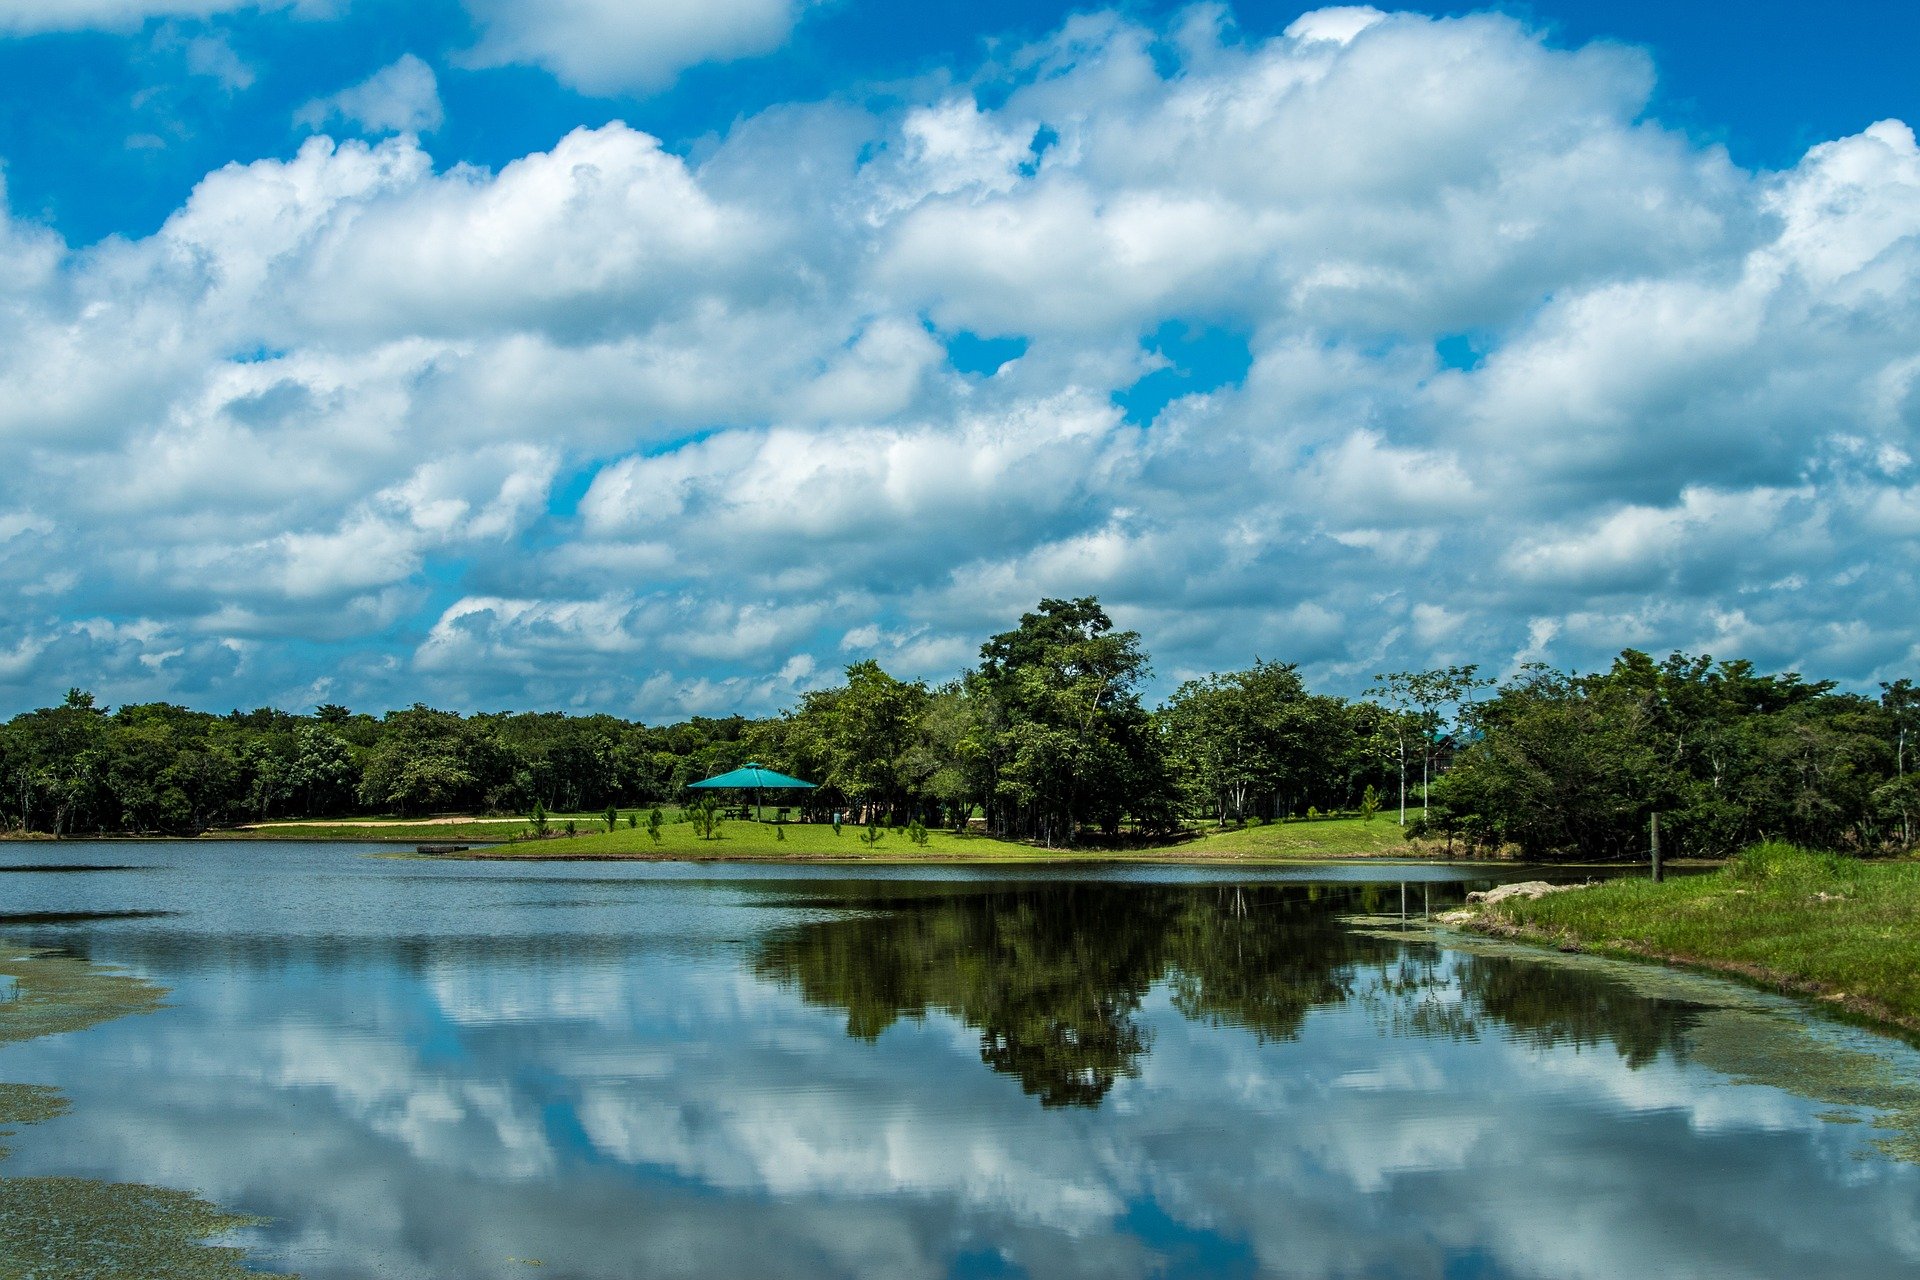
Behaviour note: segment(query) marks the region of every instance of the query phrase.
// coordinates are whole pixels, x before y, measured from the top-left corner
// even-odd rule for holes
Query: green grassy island
[[[1770,988],[1820,999],[1848,1012],[1920,1033],[1920,860],[1858,860],[1771,842],[1750,848],[1714,872],[1665,880],[1622,879],[1534,899],[1514,898],[1475,907],[1466,928],[1594,953],[1659,960],[1736,976]]]

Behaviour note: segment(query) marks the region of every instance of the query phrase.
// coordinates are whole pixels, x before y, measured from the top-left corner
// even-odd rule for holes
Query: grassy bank
[[[1920,1032],[1920,861],[1868,861],[1810,853],[1774,843],[1749,850],[1717,872],[1654,883],[1644,879],[1624,879],[1531,901],[1512,899],[1479,910],[1475,929],[1601,953],[1653,958],[1740,976],[1779,990],[1821,998],[1861,1015]]]
[[[655,857],[673,859],[911,859],[933,861],[1026,861],[1060,859],[1280,862],[1389,857],[1422,858],[1440,856],[1438,847],[1408,844],[1395,816],[1318,818],[1221,829],[1207,823],[1181,839],[1146,847],[1053,849],[979,835],[930,830],[926,847],[911,845],[902,829],[889,830],[871,849],[859,839],[864,829],[846,825],[838,837],[825,825],[786,823],[779,827],[746,820],[723,821],[718,839],[703,840],[675,808],[666,808],[661,841],[656,845],[644,828],[627,826],[628,811],[622,809],[617,829],[607,832],[603,814],[549,814],[550,837],[536,841],[527,818],[461,815],[414,818],[390,816],[358,819],[284,820],[209,831],[198,839],[501,845],[475,852],[527,858]],[[645,810],[631,811],[644,823]],[[575,835],[564,834],[571,821]]]
[[[1032,860],[1036,852],[1027,846],[976,835],[961,836],[945,831],[929,831],[927,846],[914,845],[901,830],[886,831],[871,846],[862,839],[865,829],[845,826],[838,835],[826,824],[775,824],[733,819],[719,823],[715,838],[703,838],[692,823],[670,822],[661,828],[658,842],[643,828],[618,827],[608,832],[602,821],[595,830],[581,823],[579,834],[500,845],[474,851],[475,856],[538,859],[571,858],[657,858],[679,860],[723,859],[820,860],[847,859],[956,861]]]
[[[1430,851],[1409,846],[1396,816],[1378,815],[1369,822],[1356,817],[1325,817],[1217,830],[1206,828],[1199,838],[1163,849],[1162,855],[1181,856],[1293,859],[1427,856]],[[1407,814],[1410,822],[1419,815],[1416,809]]]
[[[544,858],[654,857],[673,859],[906,860],[940,862],[1052,861],[1081,860],[1283,861],[1419,855],[1419,851],[1405,843],[1397,823],[1377,818],[1369,824],[1356,818],[1306,821],[1231,829],[1161,846],[1117,850],[1096,848],[1052,849],[985,836],[930,829],[925,847],[911,843],[902,829],[883,832],[876,843],[866,844],[864,828],[845,826],[837,836],[830,826],[814,824],[765,824],[748,821],[723,821],[717,839],[703,839],[691,823],[667,822],[657,844],[645,830],[620,826],[608,833],[602,823],[579,823],[579,834],[475,850],[487,857]],[[452,829],[441,829],[446,834],[417,836],[422,842],[453,839]]]

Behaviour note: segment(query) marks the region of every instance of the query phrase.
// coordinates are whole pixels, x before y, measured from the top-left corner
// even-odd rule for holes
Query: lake
[[[66,1112],[16,1128],[0,1179],[74,1178],[175,1188],[260,1220],[223,1236],[258,1270],[330,1277],[1156,1276],[1549,1277],[1913,1277],[1920,1257],[1920,1054],[1897,1040],[1824,1020],[1797,1004],[1703,977],[1432,933],[1420,914],[1456,903],[1487,871],[1450,867],[968,869],[438,861],[385,857],[344,845],[72,843],[0,845],[0,885],[0,955],[40,947],[165,988],[163,1007],[0,1046],[0,1081],[57,1086]],[[26,988],[0,981],[0,1020]]]

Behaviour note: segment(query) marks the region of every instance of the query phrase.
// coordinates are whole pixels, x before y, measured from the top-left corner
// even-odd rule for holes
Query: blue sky
[[[1910,66],[1920,18],[1904,6],[1565,4],[1403,11],[1263,5],[870,4],[859,0],[716,0],[697,8],[606,0],[70,0],[0,7],[0,426],[15,465],[0,513],[0,704],[14,711],[85,683],[109,701],[561,707],[648,716],[777,709],[859,657],[938,680],[1042,595],[1098,594],[1154,653],[1161,683],[1264,656],[1300,661],[1319,685],[1352,693],[1376,670],[1446,662],[1596,664],[1624,645],[1745,656],[1867,686],[1920,666],[1911,626],[1920,482],[1920,167]]]

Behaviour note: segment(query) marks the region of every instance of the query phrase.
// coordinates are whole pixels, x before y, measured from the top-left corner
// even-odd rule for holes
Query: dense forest
[[[897,679],[869,660],[779,716],[702,718],[656,727],[607,715],[496,713],[466,716],[417,705],[377,717],[326,704],[305,715],[266,708],[218,716],[160,702],[103,708],[84,691],[0,725],[0,823],[17,832],[182,834],[276,818],[473,813],[581,812],[685,801],[687,785],[752,760],[823,784],[806,798],[803,817],[845,810],[955,825],[971,821],[1000,836],[1048,845],[1166,838],[1195,825],[1270,821],[1340,811],[1402,821],[1413,805],[1411,829],[1471,852],[1610,859],[1645,856],[1648,820],[1658,812],[1671,854],[1716,856],[1764,836],[1868,854],[1912,848],[1920,797],[1910,766],[1920,705],[1910,680],[1882,686],[1878,699],[1733,662],[1676,654],[1662,662],[1629,650],[1606,673],[1575,675],[1532,666],[1496,689],[1470,666],[1381,675],[1365,699],[1311,693],[1292,664],[1271,661],[1185,683],[1158,709],[1142,704],[1149,659],[1136,632],[1116,630],[1096,599],[1048,600],[982,646],[979,665],[940,685]]]

